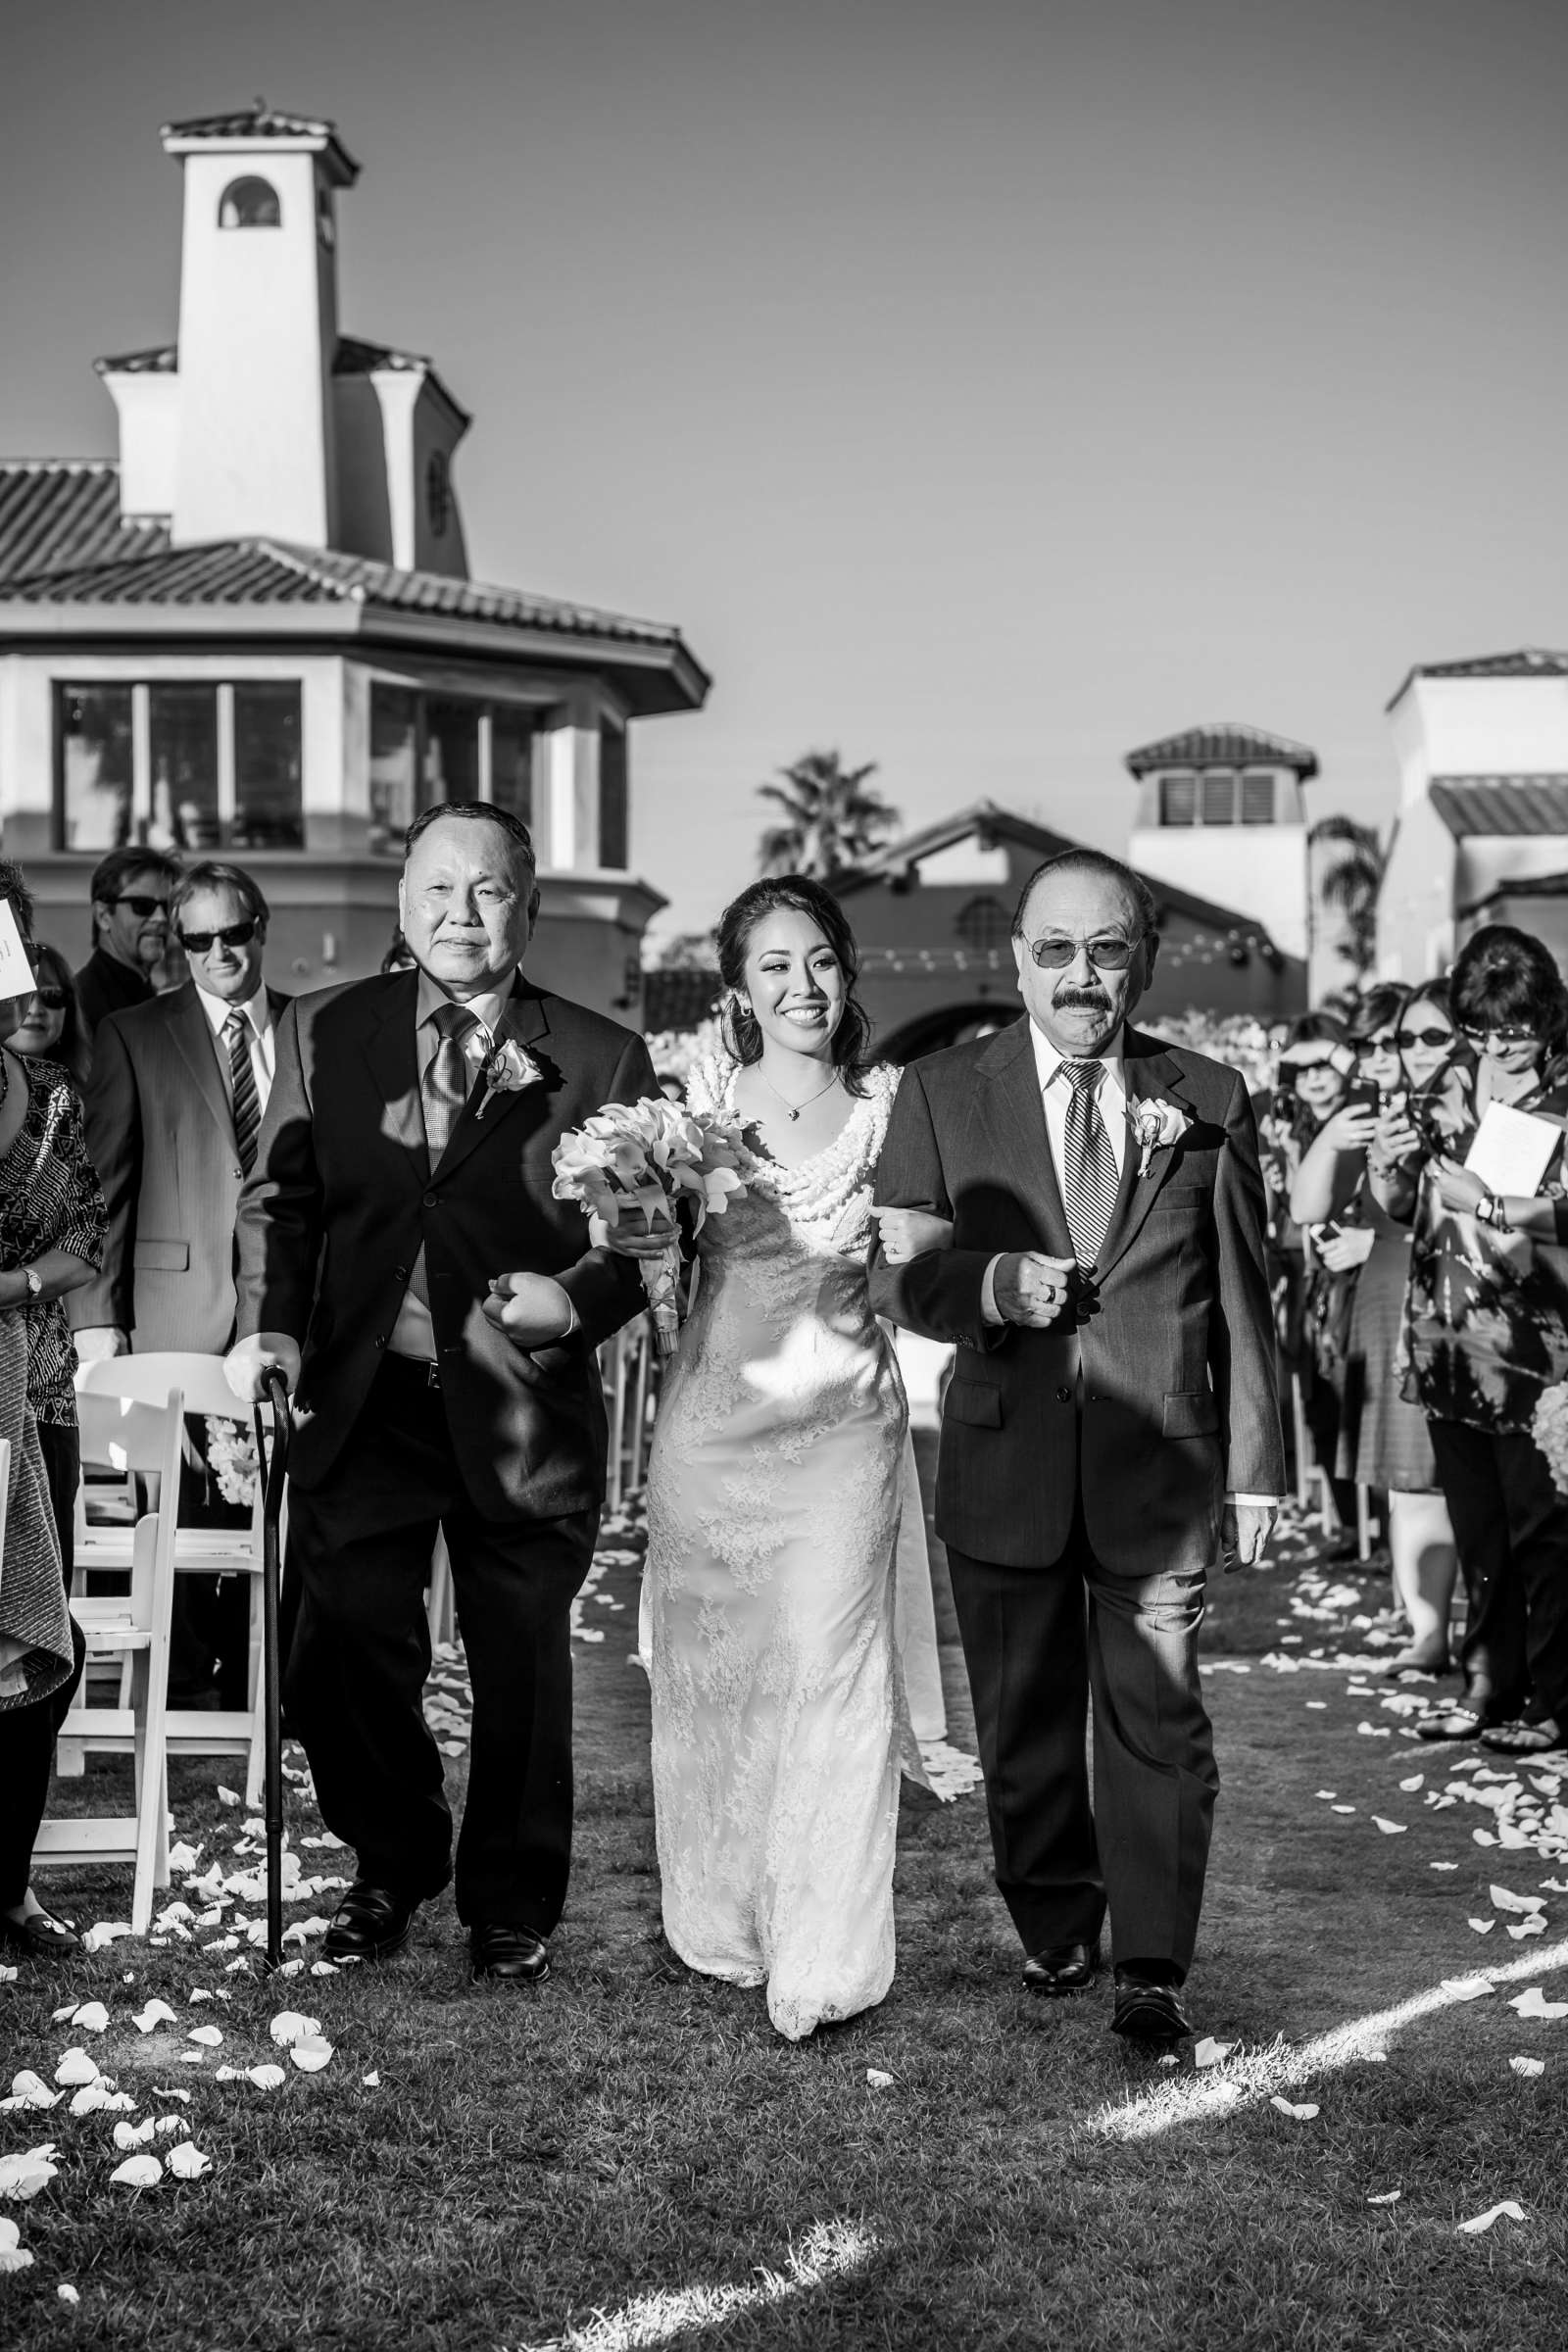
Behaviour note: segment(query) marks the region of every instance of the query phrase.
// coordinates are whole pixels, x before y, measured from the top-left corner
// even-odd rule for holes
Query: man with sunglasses
[[[75,977],[79,1004],[89,1042],[107,1015],[150,1001],[155,993],[151,972],[163,956],[168,943],[170,899],[180,875],[177,862],[158,852],[132,846],[111,852],[94,870],[90,885],[93,951]]]
[[[188,960],[191,980],[167,994],[108,1015],[97,1032],[86,1099],[87,1143],[109,1204],[109,1231],[101,1273],[72,1301],[81,1358],[172,1349],[222,1355],[232,1342],[235,1320],[234,1236],[240,1189],[252,1163],[275,1065],[274,1021],[289,1000],[264,983],[269,905],[254,878],[237,864],[205,860],[184,873],[170,899],[170,924]],[[244,1707],[248,1604],[243,1579],[220,1595],[205,1579],[180,1578],[170,1690],[184,1704],[207,1690],[217,1660],[220,1704]],[[198,1466],[181,1502],[188,1522],[226,1523],[228,1514]]]
[[[1218,1780],[1196,1658],[1208,1571],[1261,1560],[1284,1483],[1255,1124],[1239,1073],[1130,1026],[1158,952],[1153,895],[1133,871],[1096,851],[1069,851],[1038,867],[1020,899],[1013,943],[1026,1017],[1007,1030],[919,1061],[904,1074],[878,1170],[877,1203],[921,1209],[953,1222],[951,1244],[892,1267],[872,1242],[872,1303],[898,1324],[958,1349],[945,1402],[936,1498],[975,1709],[999,1887],[1024,1945],[1026,1989],[1050,1997],[1080,1992],[1094,1981],[1107,1913],[1115,1967],[1114,2032],[1158,2048],[1190,2033],[1180,1993],[1195,1946]],[[1095,1720],[1093,1806],[1085,1750],[1091,1691]]]

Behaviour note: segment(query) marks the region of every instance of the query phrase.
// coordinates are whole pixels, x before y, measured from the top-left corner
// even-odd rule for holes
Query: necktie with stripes
[[[243,1172],[248,1176],[254,1164],[261,1112],[251,1054],[251,1024],[243,1012],[236,1007],[227,1015],[223,1027],[232,1085],[232,1113],[237,1152]]]
[[[1078,1264],[1087,1270],[1096,1264],[1107,1233],[1116,1199],[1119,1178],[1115,1158],[1096,1096],[1105,1073],[1102,1061],[1067,1061],[1059,1065],[1070,1090],[1065,1122],[1063,1184],[1064,1204]]]
[[[469,1008],[444,1002],[430,1016],[430,1024],[437,1032],[437,1046],[421,1072],[420,1089],[429,1166],[432,1173],[437,1169],[466,1101],[470,1068],[463,1050],[464,1041],[481,1024]],[[430,1303],[424,1246],[420,1246],[411,1274],[410,1289],[414,1297],[428,1309]]]

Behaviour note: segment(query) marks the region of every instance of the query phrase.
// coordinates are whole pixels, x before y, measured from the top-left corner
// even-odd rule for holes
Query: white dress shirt
[[[1043,1102],[1048,1141],[1058,1185],[1064,1191],[1065,1125],[1071,1087],[1057,1077],[1065,1058],[1031,1019],[1030,1036]],[[1123,1171],[1129,1137],[1122,1030],[1118,1030],[1109,1047],[1098,1057],[1105,1072],[1096,1096],[1119,1177]],[[982,1317],[988,1325],[1001,1326],[1005,1320],[995,1302],[995,1280],[1002,1253],[998,1253],[988,1264],[982,1284]],[[1278,1496],[1226,1493],[1227,1505],[1274,1507]]]
[[[275,1069],[275,1024],[265,985],[258,988],[249,1000],[237,1004],[214,995],[193,982],[200,1003],[213,1031],[217,1058],[223,1087],[232,1109],[233,1082],[228,1044],[222,1032],[231,1015],[238,1012],[246,1022],[251,1062],[260,1111],[265,1114]]]

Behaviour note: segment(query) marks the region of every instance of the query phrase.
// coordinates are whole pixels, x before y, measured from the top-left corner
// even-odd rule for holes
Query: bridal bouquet
[[[1550,1468],[1554,1483],[1560,1493],[1568,1494],[1568,1384],[1558,1384],[1542,1391],[1533,1415],[1531,1434]]]
[[[683,1198],[692,1204],[696,1231],[710,1213],[722,1214],[731,1199],[744,1198],[745,1186],[737,1170],[744,1151],[738,1125],[692,1112],[661,1096],[629,1104],[608,1104],[578,1128],[564,1134],[553,1154],[555,1198],[575,1202],[613,1229],[625,1213],[645,1215],[651,1233],[659,1220],[673,1226],[675,1202]],[[677,1287],[680,1259],[679,1241],[673,1238],[660,1257],[644,1261],[643,1272],[661,1359],[673,1355],[678,1334]]]

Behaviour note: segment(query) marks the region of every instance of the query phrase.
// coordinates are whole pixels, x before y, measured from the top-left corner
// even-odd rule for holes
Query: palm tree
[[[1327,864],[1317,880],[1316,894],[1323,906],[1345,916],[1344,953],[1359,975],[1369,971],[1375,958],[1377,901],[1386,864],[1386,853],[1376,830],[1345,815],[1330,815],[1313,824],[1308,837],[1309,849],[1333,844],[1344,852]]]
[[[810,751],[781,770],[781,781],[758,787],[759,794],[781,809],[784,821],[768,827],[759,847],[762,874],[797,872],[826,880],[853,870],[877,849],[901,822],[900,813],[868,786],[877,762],[846,769],[840,752]]]

